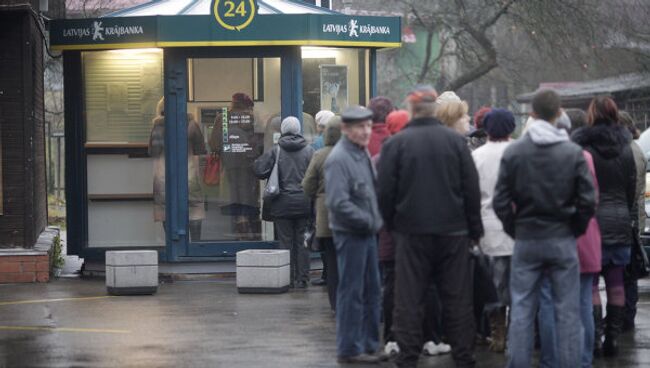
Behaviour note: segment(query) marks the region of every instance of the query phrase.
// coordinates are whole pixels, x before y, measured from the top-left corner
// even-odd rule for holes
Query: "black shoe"
[[[625,310],[625,307],[619,306],[607,305],[607,309],[605,333],[605,340],[603,344],[603,355],[607,357],[612,357],[617,356],[619,352],[618,343],[618,338],[621,333],[623,326],[623,322]]]
[[[326,280],[325,280],[321,278],[317,278],[319,279],[315,279],[311,280],[311,284],[314,286],[326,286],[327,283]]]
[[[341,357],[341,356],[336,359],[339,364],[379,364],[380,360],[376,356],[372,355],[364,354],[354,356],[346,357]]]
[[[308,285],[306,281],[300,281],[296,282],[296,288],[301,289],[305,289],[309,286]]]
[[[625,321],[623,324],[623,326],[622,333],[626,333],[634,330],[635,329],[635,325],[634,322]]]

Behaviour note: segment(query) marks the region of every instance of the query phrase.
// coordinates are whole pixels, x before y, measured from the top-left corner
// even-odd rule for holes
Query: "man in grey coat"
[[[329,213],[329,221],[335,243],[339,276],[336,305],[337,345],[338,363],[378,363],[381,358],[375,354],[379,347],[380,308],[381,296],[377,248],[377,234],[382,224],[375,192],[375,173],[367,150],[372,128],[372,111],[363,107],[356,106],[346,109],[342,114],[342,130],[343,136],[336,145],[325,162],[326,203]]]

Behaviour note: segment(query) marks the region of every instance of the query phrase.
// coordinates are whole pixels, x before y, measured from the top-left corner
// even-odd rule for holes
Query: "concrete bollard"
[[[158,255],[157,251],[151,250],[132,250],[128,251],[106,251],[106,284],[108,293],[112,295],[147,295],[156,293],[158,286]]]
[[[236,280],[239,293],[283,293],[288,291],[290,278],[290,255],[289,250],[275,250],[249,249],[237,253],[236,258]]]

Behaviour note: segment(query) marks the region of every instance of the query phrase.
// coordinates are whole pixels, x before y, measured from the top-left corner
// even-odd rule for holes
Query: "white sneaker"
[[[393,341],[390,341],[385,344],[384,352],[387,354],[392,356],[395,355],[399,354],[400,350],[398,345],[397,343]]]
[[[451,349],[450,345],[445,344],[441,342],[440,344],[436,344],[432,341],[428,341],[430,342],[425,343],[423,347],[423,353],[428,356],[435,356],[448,353],[452,350]]]

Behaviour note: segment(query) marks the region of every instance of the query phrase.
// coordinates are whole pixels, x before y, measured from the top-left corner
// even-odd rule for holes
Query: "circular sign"
[[[255,0],[214,0],[213,5],[213,13],[218,23],[224,28],[230,30],[235,30],[239,31],[247,27],[252,21],[257,10]]]

